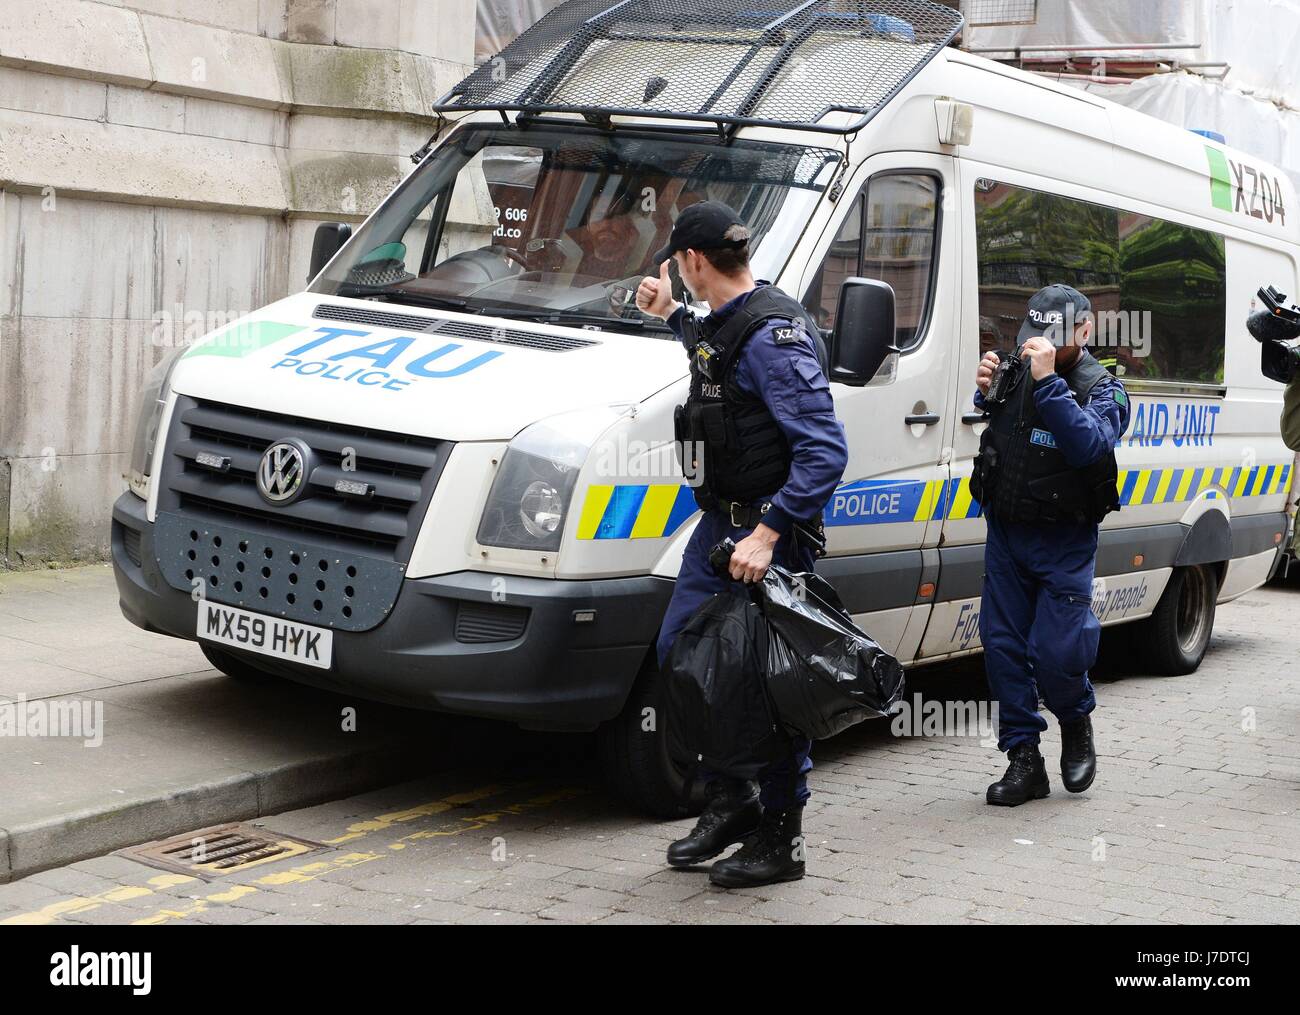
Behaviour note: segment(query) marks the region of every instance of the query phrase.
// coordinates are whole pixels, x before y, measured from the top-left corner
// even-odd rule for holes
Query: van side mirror
[[[888,356],[900,351],[896,345],[895,294],[891,286],[883,281],[853,277],[845,280],[841,287],[830,350],[831,380],[853,386],[865,386],[876,374]]]
[[[309,284],[322,270],[351,236],[352,228],[350,224],[338,222],[326,222],[318,225],[314,237],[307,280]]]

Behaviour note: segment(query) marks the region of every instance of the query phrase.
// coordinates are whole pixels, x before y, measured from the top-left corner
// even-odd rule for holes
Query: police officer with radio
[[[655,255],[660,275],[642,280],[636,302],[642,312],[667,321],[692,358],[689,400],[677,410],[676,434],[702,516],[687,547],[656,647],[661,667],[690,615],[728,583],[710,567],[709,550],[727,537],[737,543],[728,568],[733,581],[759,582],[774,559],[794,571],[810,571],[823,543],[822,512],[847,466],[847,445],[843,427],[835,415],[825,366],[826,350],[816,324],[798,302],[766,282],[756,282],[749,268],[749,230],[730,207],[708,200],[686,208],[675,222],[668,246]],[[800,813],[808,798],[809,740],[795,741],[789,758],[759,772],[758,785],[718,773],[705,773],[708,803],[692,833],[668,847],[668,864],[679,867],[703,863],[740,840],[741,850],[712,866],[709,880],[724,887],[747,887],[802,878],[805,867]],[[713,311],[701,320],[673,298],[669,270],[670,258],[693,297],[708,304]]]
[[[1096,702],[1087,672],[1096,660],[1101,625],[1090,608],[1100,521],[1119,507],[1115,447],[1128,426],[1129,402],[1122,385],[1086,350],[1094,328],[1089,299],[1068,285],[1050,285],[1032,297],[1018,340],[1018,354],[987,353],[978,367],[975,404],[990,416],[970,484],[987,522],[984,583],[979,623],[990,689],[999,706],[999,747],[1010,758],[1005,776],[987,789],[987,803],[1009,807],[1049,795],[1050,786],[1038,739],[1048,726],[1039,713],[1040,696],[1061,725],[1061,776],[1067,791],[1084,792],[1095,779],[1096,759],[1091,718]]]

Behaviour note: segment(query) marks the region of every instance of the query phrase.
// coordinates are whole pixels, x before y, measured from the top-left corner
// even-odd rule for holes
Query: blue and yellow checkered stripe
[[[1120,471],[1117,486],[1121,506],[1131,506],[1187,502],[1202,496],[1212,499],[1226,494],[1231,499],[1279,494],[1288,491],[1293,467],[1289,463],[1251,467],[1224,467],[1173,469],[1147,469]],[[979,504],[971,497],[968,477],[959,480],[937,481],[928,484],[914,520],[971,519],[979,516]]]
[[[980,505],[972,497],[968,478],[929,481],[893,480],[860,480],[838,488],[826,510],[825,521],[828,527],[854,525],[972,519],[979,517]],[[663,538],[674,534],[697,509],[689,486],[673,484],[593,485],[587,491],[578,526],[577,539]],[[1237,498],[1274,495],[1288,491],[1292,477],[1291,463],[1246,467],[1175,468],[1120,471],[1117,484],[1122,506],[1188,502],[1201,496]]]
[[[648,484],[644,485],[593,485],[588,488],[578,524],[577,538],[581,540],[601,539],[660,538],[672,535],[697,509],[690,486],[681,484]]]
[[[1119,473],[1120,500],[1123,506],[1183,502],[1192,500],[1202,495],[1213,498],[1226,494],[1231,498],[1273,495],[1287,491],[1290,485],[1292,466],[1288,463],[1235,468],[1165,469],[1136,470]]]

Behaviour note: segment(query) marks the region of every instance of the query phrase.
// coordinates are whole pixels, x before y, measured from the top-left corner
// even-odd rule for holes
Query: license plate
[[[333,631],[266,616],[219,604],[202,601],[197,612],[197,636],[202,639],[281,659],[326,669],[331,665]]]

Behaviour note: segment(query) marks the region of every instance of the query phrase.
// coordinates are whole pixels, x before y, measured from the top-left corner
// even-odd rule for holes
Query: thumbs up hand
[[[665,259],[661,264],[658,278],[648,276],[643,279],[636,292],[636,304],[639,310],[648,315],[664,320],[670,318],[680,305],[672,297],[672,286],[669,274],[669,260]]]

